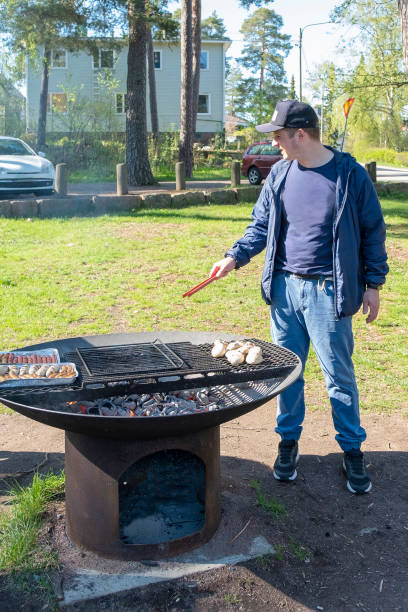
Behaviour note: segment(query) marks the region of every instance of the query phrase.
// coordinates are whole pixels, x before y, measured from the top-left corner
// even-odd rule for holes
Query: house
[[[11,80],[6,78],[4,76],[0,83],[0,135],[11,136],[19,136],[23,133],[24,129],[25,97],[22,94],[13,84]]]
[[[127,45],[114,50],[101,41],[95,53],[83,51],[72,53],[62,47],[52,51],[48,92],[47,131],[62,133],[72,132],[74,123],[82,116],[89,115],[89,131],[125,131],[126,120],[125,113],[125,99],[127,72]],[[203,40],[202,44],[201,59],[200,90],[196,131],[203,138],[223,130],[225,123],[224,99],[225,95],[225,54],[231,43],[227,40]],[[154,58],[159,125],[160,132],[179,130],[180,112],[180,43],[172,41],[154,41]],[[41,80],[40,70],[27,60],[27,129],[34,132],[37,127]],[[91,117],[97,107],[103,104],[109,108],[103,123]],[[147,83],[147,115],[148,129],[150,132],[149,92]],[[77,107],[73,109],[71,92],[75,92]]]

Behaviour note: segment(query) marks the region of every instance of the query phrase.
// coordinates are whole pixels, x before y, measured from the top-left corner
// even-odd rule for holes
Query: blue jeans
[[[332,410],[333,423],[337,432],[336,439],[343,451],[359,447],[366,437],[365,431],[360,424],[358,391],[355,378],[352,356],[354,346],[351,317],[335,320],[333,282],[301,279],[287,273],[278,273],[274,276],[272,289],[271,326],[272,337],[276,343],[296,353],[301,359],[303,366],[302,373],[298,380],[278,396],[277,423],[276,432],[284,439],[299,440],[305,413],[304,388],[304,370],[311,341],[324,375]]]

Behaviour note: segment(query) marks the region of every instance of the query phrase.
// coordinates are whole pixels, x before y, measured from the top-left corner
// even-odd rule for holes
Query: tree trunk
[[[46,131],[47,109],[48,86],[49,80],[49,70],[51,55],[51,51],[45,48],[43,57],[42,74],[40,96],[39,114],[37,134],[37,149],[39,149],[46,144]],[[52,104],[52,100],[50,100],[50,107]]]
[[[404,64],[407,73],[408,71],[408,0],[398,0],[398,6],[400,15],[402,35],[402,39],[404,54]]]
[[[192,111],[193,109],[192,126],[193,138],[196,131],[196,126],[198,106],[198,101],[200,85],[200,71],[201,49],[201,0],[192,0],[192,61],[193,83],[193,90]]]
[[[151,171],[148,155],[146,112],[146,35],[145,0],[128,0],[129,39],[127,87],[126,132],[126,160],[128,167],[130,184],[145,185],[155,184],[154,178]]]
[[[192,0],[181,0],[181,31],[180,35],[181,51],[181,88],[180,111],[180,131],[179,154],[179,161],[184,161],[185,165],[186,177],[192,177],[193,144],[192,113],[193,90],[192,71]]]
[[[147,26],[147,46],[148,68],[149,92],[150,109],[151,119],[151,128],[154,139],[157,144],[159,136],[159,123],[157,106],[156,83],[155,79],[154,56],[153,42],[151,28],[149,24]]]

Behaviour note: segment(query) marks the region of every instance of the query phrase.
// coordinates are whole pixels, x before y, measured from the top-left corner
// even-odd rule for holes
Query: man
[[[283,159],[273,166],[252,213],[253,220],[243,235],[211,270],[220,278],[248,263],[251,258],[267,247],[261,286],[263,298],[271,308],[271,330],[274,341],[296,353],[304,364],[300,378],[278,397],[277,422],[276,432],[282,437],[273,473],[276,479],[286,481],[296,479],[296,466],[299,459],[298,445],[305,413],[303,373],[311,341],[325,377],[337,440],[343,452],[343,469],[346,475],[348,489],[353,493],[367,493],[372,487],[360,447],[367,435],[360,423],[358,394],[352,360],[353,345],[352,318],[362,304],[367,324],[375,320],[379,310],[379,292],[388,270],[385,248],[385,227],[381,209],[374,187],[365,170],[348,153],[341,153],[323,145],[320,141],[317,115],[311,106],[295,100],[286,100],[278,103],[270,123],[256,127],[259,132],[274,132],[274,144],[282,150]]]

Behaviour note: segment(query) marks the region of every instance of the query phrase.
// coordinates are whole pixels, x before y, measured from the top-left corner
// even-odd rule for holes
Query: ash
[[[167,394],[163,393],[147,394],[140,395],[136,394],[97,399],[92,401],[77,401],[69,402],[59,405],[57,409],[65,412],[100,416],[147,417],[174,416],[216,411],[225,407],[225,402],[210,389],[205,387],[200,389],[175,391]]]

